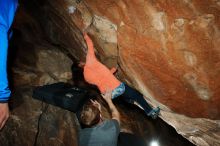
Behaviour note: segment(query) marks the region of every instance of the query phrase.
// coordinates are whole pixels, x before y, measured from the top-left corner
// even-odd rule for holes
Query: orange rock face
[[[148,92],[154,98],[161,103],[165,105],[175,112],[192,117],[202,117],[214,119],[220,119],[220,68],[220,35],[219,31],[220,23],[220,6],[218,1],[202,0],[188,1],[190,0],[178,1],[169,0],[149,1],[137,0],[133,1],[121,0],[117,1],[111,0],[93,1],[87,0],[86,2],[96,15],[107,19],[117,26],[116,32],[117,34],[117,43],[119,51],[118,56],[123,69],[137,88],[145,88],[142,92]]]
[[[63,1],[59,0],[48,0],[44,2],[37,2],[33,6],[38,4],[38,9],[34,10],[46,33],[50,40],[54,43],[63,46],[73,56],[79,60],[83,60],[86,52],[86,48],[83,42],[82,31],[88,31],[94,41],[97,50],[97,54],[104,63],[107,61],[114,62],[118,61],[124,74],[122,76],[128,76],[134,87],[143,93],[147,99],[153,99],[177,113],[192,117],[215,119],[220,119],[220,56],[220,30],[220,2],[216,0],[196,0],[192,1],[188,0],[159,0],[155,1],[133,0],[95,0],[75,1],[67,0]],[[43,16],[39,19],[39,15]]]

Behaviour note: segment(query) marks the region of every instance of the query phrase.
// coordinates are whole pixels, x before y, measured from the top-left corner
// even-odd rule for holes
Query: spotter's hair
[[[100,110],[90,102],[89,102],[85,104],[82,109],[80,116],[80,121],[83,126],[88,127],[92,127],[98,124],[100,120],[101,116],[100,118]]]

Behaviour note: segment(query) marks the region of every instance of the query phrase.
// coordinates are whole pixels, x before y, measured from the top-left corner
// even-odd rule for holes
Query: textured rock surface
[[[32,56],[26,55],[28,56],[20,56],[18,60],[16,60],[18,64],[17,67],[13,68],[14,78],[14,82],[16,86],[31,85],[42,85],[54,83],[59,81],[64,82],[65,82],[69,81],[72,77],[71,69],[72,61],[64,54],[60,51],[56,49],[51,46],[34,46],[31,51],[28,51],[28,53],[33,53],[32,51],[36,52],[35,57],[36,57],[35,64],[31,64],[31,62],[30,61],[21,63],[23,62],[19,61],[23,59],[27,60],[31,60]],[[53,50],[47,50],[48,48]],[[57,61],[57,58],[59,58],[59,61]]]
[[[40,0],[24,1],[24,5],[28,13],[32,14],[43,30],[40,35],[52,44],[57,46],[78,60],[84,60],[86,50],[81,31],[87,30],[94,41],[98,56],[104,63],[110,66],[118,64],[120,67],[118,75],[121,79],[132,85],[144,94],[147,100],[154,106],[160,105],[162,108],[161,118],[176,129],[176,131],[192,142],[197,145],[220,145],[219,138],[220,140],[220,87],[220,34],[219,30],[220,26],[220,5],[218,0],[159,0],[155,1],[133,0],[91,0],[86,0],[81,2],[70,0]]]
[[[10,52],[11,56],[9,56],[11,64],[15,67],[12,68],[13,77],[13,81],[15,86],[35,85],[41,85],[48,84],[60,81],[66,82],[70,80],[72,77],[71,69],[72,61],[67,55],[65,51],[60,49],[58,47],[54,46],[49,43],[43,38],[43,34],[41,29],[36,21],[29,14],[25,12],[22,6],[21,6],[17,13],[14,26],[15,28],[14,35],[14,39],[12,40],[12,44],[10,48]]]
[[[72,145],[77,146],[77,140],[78,126],[75,121],[75,117],[72,112],[69,112],[55,107],[50,105],[42,104],[42,102],[35,100],[31,98],[32,92],[30,87],[26,88],[22,87],[23,88],[19,88],[15,95],[13,97],[14,103],[12,104],[13,110],[5,128],[1,131],[0,138],[0,146],[32,146],[36,143],[37,146],[68,146]],[[39,129],[37,128],[39,124]],[[37,133],[38,130],[38,135]]]

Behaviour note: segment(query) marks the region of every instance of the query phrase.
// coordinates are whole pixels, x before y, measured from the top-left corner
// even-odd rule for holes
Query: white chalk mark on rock
[[[69,6],[68,8],[68,12],[71,14],[73,14],[75,12],[76,8],[73,6]]]

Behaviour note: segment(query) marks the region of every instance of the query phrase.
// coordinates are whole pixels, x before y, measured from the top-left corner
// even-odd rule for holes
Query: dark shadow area
[[[160,146],[194,146],[192,143],[187,140],[177,133],[175,129],[163,121],[162,119],[158,118],[154,120],[146,116],[145,112],[134,105],[126,103],[126,102],[118,98],[115,102],[122,112],[122,117],[126,115],[128,119],[124,119],[122,118],[122,124],[128,124],[131,128],[132,126],[132,131],[138,136],[144,138],[146,142],[148,145],[146,146],[150,146],[151,141],[156,141],[158,142]]]

